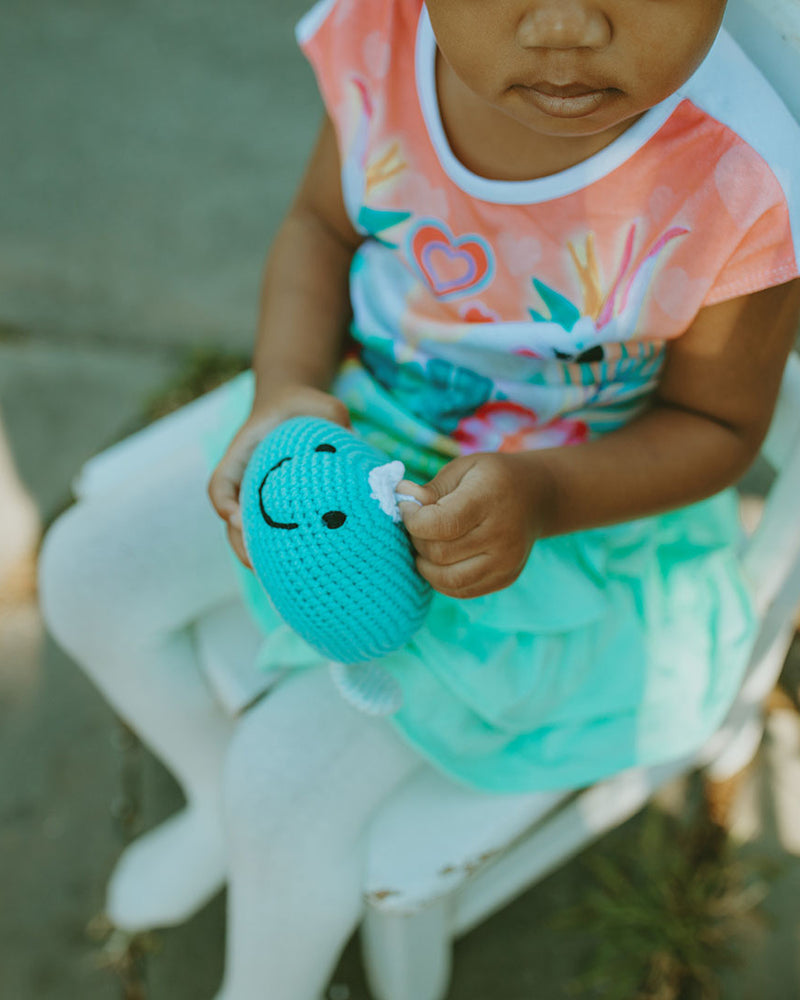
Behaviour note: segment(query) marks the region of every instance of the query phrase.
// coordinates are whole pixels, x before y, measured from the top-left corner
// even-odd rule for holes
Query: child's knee
[[[105,614],[101,607],[108,573],[97,553],[102,551],[102,545],[97,538],[96,518],[87,506],[79,503],[66,510],[51,526],[44,537],[38,561],[38,578],[39,600],[44,620],[51,634],[69,650],[74,644],[74,639],[92,628],[92,619]]]

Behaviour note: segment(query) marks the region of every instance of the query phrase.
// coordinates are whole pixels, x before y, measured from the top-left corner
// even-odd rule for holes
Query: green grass
[[[27,337],[27,331],[22,327],[16,324],[0,319],[0,343],[8,343],[21,341]]]
[[[584,856],[588,886],[583,901],[556,919],[558,930],[589,932],[598,943],[589,964],[569,986],[569,995],[617,1000],[719,1000],[718,970],[739,963],[748,939],[766,920],[760,906],[776,873],[765,861],[744,857],[722,828],[709,818],[696,777],[694,791],[681,818],[672,817],[651,804],[615,836],[604,839]]]

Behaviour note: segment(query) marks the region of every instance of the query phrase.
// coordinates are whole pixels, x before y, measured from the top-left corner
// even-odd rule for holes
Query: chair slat
[[[382,806],[371,825],[364,892],[370,905],[385,912],[409,912],[418,907],[422,901],[449,894],[494,856],[531,828],[568,796],[566,792],[541,792],[500,795],[478,792],[454,782],[433,769],[423,769],[412,777]]]
[[[793,351],[789,357],[783,376],[780,392],[769,431],[762,447],[762,453],[774,470],[780,470],[788,461],[800,435],[800,357]]]
[[[742,561],[745,573],[753,588],[757,611],[762,616],[800,560],[800,359],[792,353],[785,369],[780,393],[770,431],[761,451],[776,471],[776,478],[768,494],[758,526],[744,547]]]

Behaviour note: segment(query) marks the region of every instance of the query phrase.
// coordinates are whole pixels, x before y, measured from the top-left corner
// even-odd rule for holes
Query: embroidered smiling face
[[[330,658],[345,663],[363,662],[401,646],[422,622],[430,600],[430,588],[416,572],[410,544],[401,525],[394,524],[371,494],[369,472],[387,462],[387,457],[340,426],[317,418],[301,417],[286,421],[264,440],[254,452],[242,481],[241,500],[244,541],[255,572],[280,615],[306,640]]]
[[[259,504],[262,516],[266,524],[270,527],[285,530],[294,530],[300,527],[299,523],[289,522],[279,522],[272,519],[265,506],[265,495],[268,491],[268,478],[287,462],[291,461],[294,456],[286,456],[277,462],[272,468],[268,470],[261,482],[258,489]],[[347,516],[343,511],[334,510],[321,514],[321,519],[327,528],[334,529],[341,527],[345,521]],[[336,454],[336,448],[330,444],[320,444],[314,449],[316,453]]]
[[[376,527],[384,527],[368,488],[368,471],[386,462],[385,456],[338,425],[314,418],[296,418],[282,424],[259,447],[251,459],[242,488],[249,495],[254,489],[263,526],[281,532],[297,532],[291,537],[269,539],[270,546],[294,548],[301,543],[324,547],[328,557],[332,547],[339,548],[353,542],[356,533],[372,533]],[[336,539],[326,537],[331,532],[340,532]]]

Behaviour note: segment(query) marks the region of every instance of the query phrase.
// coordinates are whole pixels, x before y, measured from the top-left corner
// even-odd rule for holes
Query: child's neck
[[[514,181],[530,180],[557,173],[585,160],[607,146],[632,125],[636,119],[628,120],[609,132],[579,137],[550,136],[534,132],[502,112],[484,103],[463,85],[437,50],[436,59],[436,82],[440,115],[452,151],[459,161],[472,172],[488,179]]]

